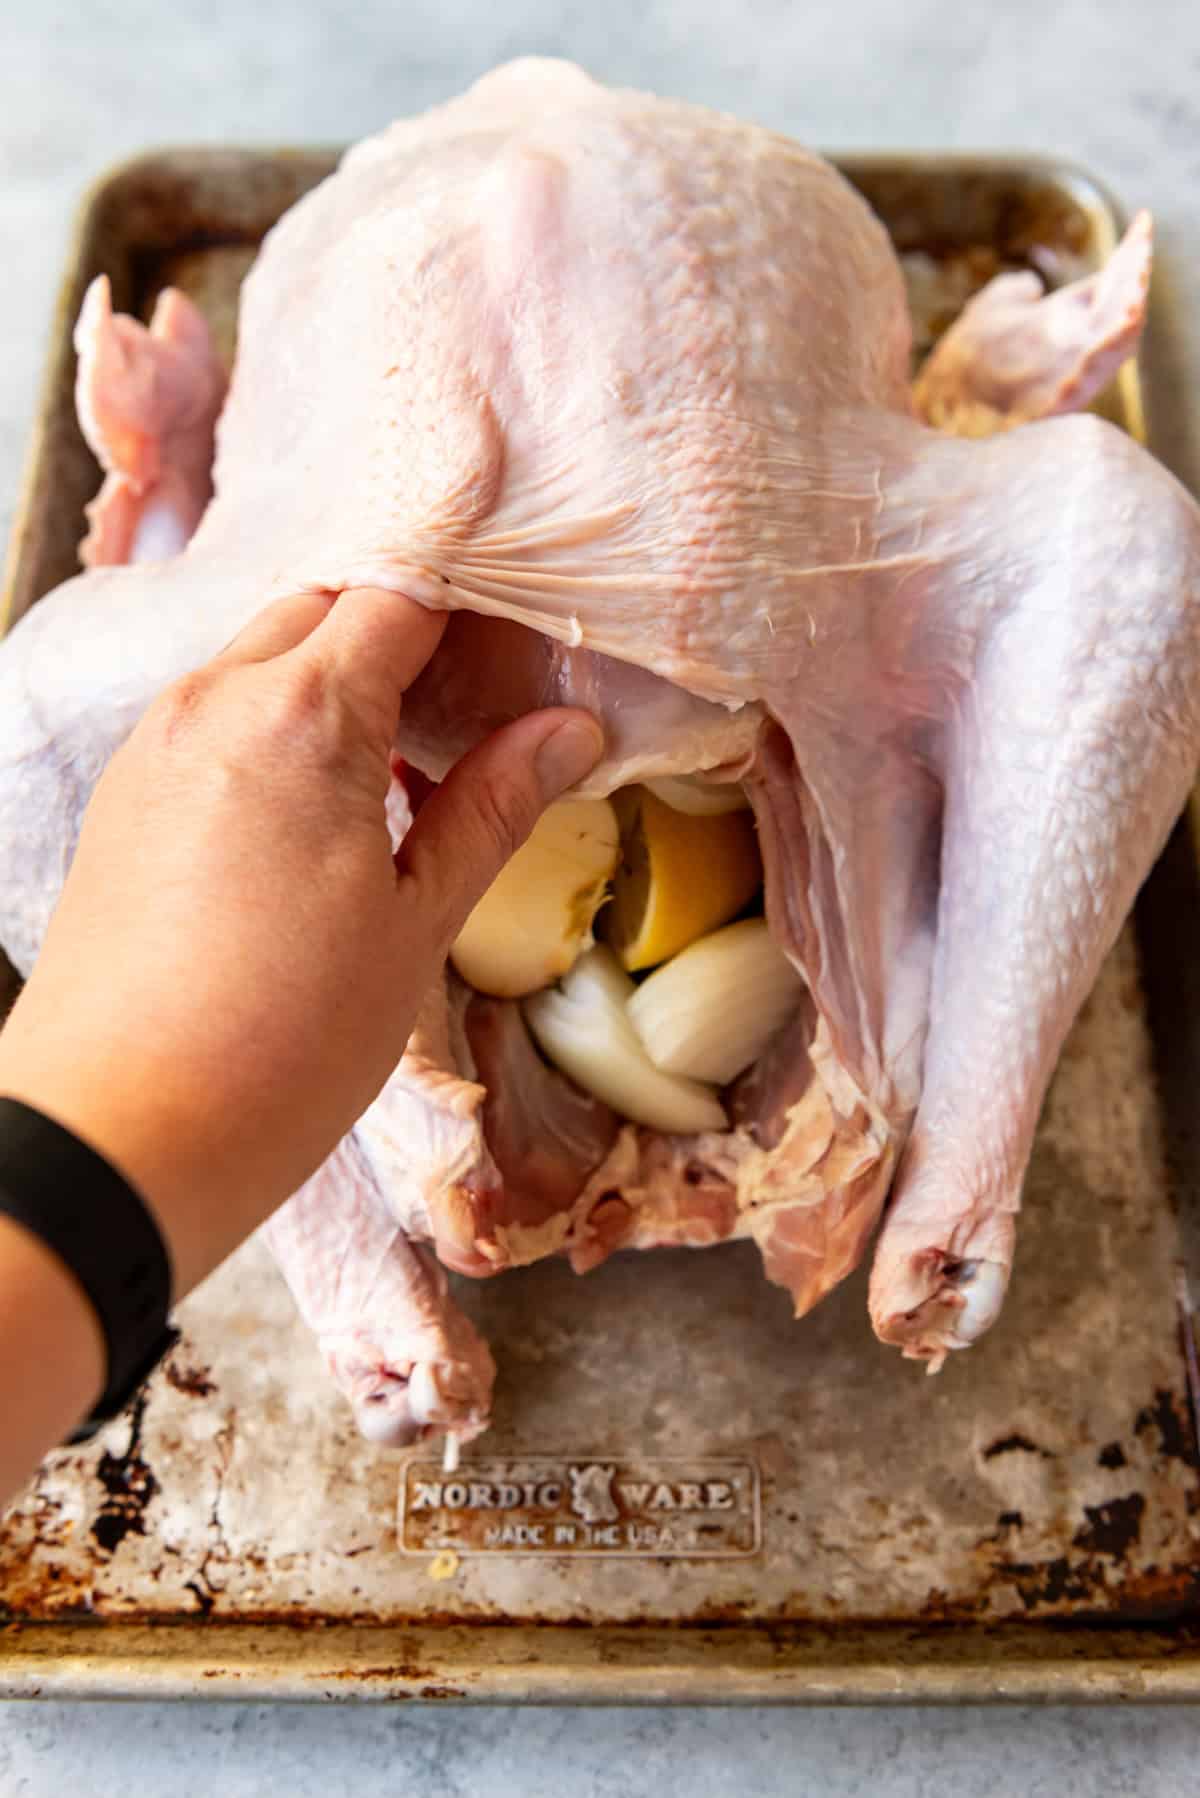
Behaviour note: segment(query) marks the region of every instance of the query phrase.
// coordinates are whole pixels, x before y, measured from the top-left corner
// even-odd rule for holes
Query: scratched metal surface
[[[122,1619],[172,1621],[180,1690],[195,1688],[217,1624],[590,1624],[595,1627],[716,1624],[841,1625],[956,1625],[955,1639],[1002,1656],[1005,1620],[1156,1621],[1163,1655],[1183,1654],[1199,1594],[1200,1499],[1173,1291],[1181,1235],[1167,1192],[1191,1176],[1169,1158],[1154,1050],[1170,1076],[1172,1046],[1161,1008],[1153,1043],[1133,926],[1127,927],[1071,1037],[1048,1101],[1029,1177],[1013,1287],[999,1326],[932,1381],[871,1338],[861,1275],[798,1324],[747,1246],[615,1260],[581,1280],[556,1263],[457,1290],[492,1342],[501,1370],[493,1432],[469,1453],[462,1475],[497,1459],[688,1467],[723,1458],[753,1465],[761,1482],[761,1546],[730,1558],[467,1554],[442,1559],[399,1552],[396,1508],[404,1461],[360,1442],[261,1245],[251,1243],[182,1307],[185,1341],[133,1411],[89,1448],[58,1453],[0,1526],[0,1608],[14,1623],[0,1639],[0,1685],[32,1655],[45,1683],[75,1640],[99,1664]],[[7,573],[10,618],[71,571],[82,506],[97,478],[71,417],[69,329],[84,281],[101,265],[112,273],[118,304],[141,306],[169,278],[197,296],[231,351],[236,288],[264,226],[329,164],[325,156],[227,152],[143,159],[92,198],[59,320],[37,450]],[[860,163],[852,169],[897,237],[927,339],[995,268],[1035,259],[1058,279],[1092,265],[1112,244],[1112,218],[1096,192],[1052,171],[937,161]],[[1130,370],[1106,404],[1140,434],[1141,396]],[[141,1690],[152,1659],[146,1637],[111,1689]],[[1057,1651],[1052,1631],[1040,1636],[1033,1690],[1052,1688]],[[367,1689],[370,1670],[347,1656],[349,1688]],[[1154,932],[1178,929],[1177,910],[1150,912]],[[79,1630],[36,1634],[24,1625],[77,1621]],[[77,1689],[105,1689],[104,1677],[72,1674]],[[822,1638],[836,1668],[838,1631]]]

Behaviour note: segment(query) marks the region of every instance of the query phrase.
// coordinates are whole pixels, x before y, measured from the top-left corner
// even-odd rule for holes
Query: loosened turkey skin
[[[755,1238],[768,1273],[804,1312],[859,1262],[891,1194],[875,1252],[869,1307],[878,1334],[934,1366],[994,1321],[1008,1280],[1020,1186],[1041,1101],[1065,1033],[1185,796],[1200,748],[1200,511],[1168,474],[1111,426],[1060,412],[1086,403],[1137,343],[1149,274],[1149,222],[1141,217],[1102,274],[1042,300],[1027,277],[1001,277],[968,308],[909,388],[910,324],[901,273],[883,228],[831,167],[786,139],[700,109],[603,88],[564,64],[525,61],[497,71],[458,100],[364,142],[273,230],[244,289],[236,369],[218,422],[210,504],[208,443],[223,384],[200,320],[177,295],[152,332],[112,318],[99,288],[80,321],[80,416],[108,471],[85,552],[94,567],[37,605],[0,653],[0,939],[22,970],[32,964],[95,779],[147,704],[168,681],[211,656],[268,600],[293,590],[385,585],[457,616],[403,709],[397,754],[433,779],[490,727],[544,702],[587,704],[605,724],[609,753],[585,789],[595,794],[666,772],[745,780],[760,830],[769,925],[808,986],[802,1009],[728,1096],[731,1130],[693,1139],[662,1137],[617,1119],[540,1062],[515,1007],[438,985],[398,1071],[327,1167],[268,1227],[282,1266],[364,1428],[380,1441],[486,1425],[493,1364],[416,1238],[458,1271],[481,1274],[561,1251],[582,1271],[619,1247]]]

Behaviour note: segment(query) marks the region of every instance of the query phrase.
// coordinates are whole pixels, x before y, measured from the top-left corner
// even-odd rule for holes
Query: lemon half
[[[734,917],[751,900],[763,881],[762,867],[753,819],[745,810],[717,815],[690,815],[672,808],[641,786],[621,790],[612,797],[621,829],[621,855],[613,880],[613,897],[600,916],[599,927],[626,969],[636,972],[659,964]]]

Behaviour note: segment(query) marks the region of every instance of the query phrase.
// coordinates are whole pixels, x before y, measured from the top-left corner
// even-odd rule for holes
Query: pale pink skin
[[[446,1275],[429,1251],[411,1241],[391,1213],[353,1133],[306,1186],[266,1224],[263,1231],[307,1324],[318,1338],[331,1373],[352,1407],[361,1432],[373,1441],[393,1446],[408,1444],[442,1428],[467,1441],[487,1427],[495,1368],[490,1353],[470,1323],[448,1297]]]
[[[914,400],[919,415],[929,423],[965,436],[980,436],[1080,408],[1099,392],[1136,348],[1144,322],[1152,259],[1152,229],[1149,213],[1140,212],[1102,271],[1045,296],[1041,280],[1031,272],[1008,273],[994,278],[966,307],[924,362],[914,386]]]
[[[274,593],[379,583],[459,614],[406,707],[398,749],[433,776],[501,719],[554,699],[585,702],[605,721],[610,751],[587,791],[669,771],[747,777],[764,848],[770,925],[809,982],[812,1013],[741,1099],[736,1132],[689,1141],[609,1128],[533,1073],[520,1035],[496,1026],[490,1052],[525,1071],[488,1102],[517,1108],[488,1131],[463,990],[439,991],[397,1074],[323,1175],[320,1224],[308,1189],[271,1224],[274,1249],[363,1418],[362,1367],[404,1384],[416,1365],[456,1369],[436,1418],[472,1430],[485,1421],[492,1368],[395,1224],[468,1272],[562,1250],[582,1269],[618,1247],[752,1235],[802,1311],[859,1262],[890,1190],[869,1299],[877,1332],[933,1365],[988,1327],[1002,1302],[1032,1130],[1062,1039],[1188,789],[1200,744],[1200,512],[1168,474],[1124,436],[1094,419],[1048,416],[1087,401],[1134,346],[1144,313],[1150,230],[1140,218],[1104,273],[1043,301],[1024,277],[1003,277],[974,302],[909,389],[909,319],[898,264],[879,223],[831,168],[786,140],[694,108],[604,89],[567,65],[526,61],[495,72],[460,99],[365,142],[273,231],[245,288],[238,362],[218,432],[215,495],[185,553],[169,561],[84,575],[39,604],[0,656],[0,867],[0,937],[23,968],[31,964],[94,778],[155,692],[218,648]],[[178,529],[203,502],[191,435],[177,465],[164,446],[159,483],[193,469]],[[329,1309],[328,1258],[346,1250],[346,1318]],[[533,1160],[539,1106],[558,1161]],[[415,1421],[408,1397],[394,1405],[399,1436]]]
[[[226,394],[226,378],[203,317],[184,295],[168,289],[159,296],[148,328],[130,317],[113,313],[108,279],[100,275],[88,289],[74,338],[79,357],[75,399],[81,427],[106,476],[101,492],[87,509],[90,529],[79,552],[88,567],[155,561],[178,554],[191,538],[210,499],[215,427]]]

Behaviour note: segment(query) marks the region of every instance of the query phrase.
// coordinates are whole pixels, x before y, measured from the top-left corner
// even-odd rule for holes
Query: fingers
[[[444,632],[447,615],[433,613],[404,595],[377,588],[362,587],[344,590],[308,639],[303,654],[315,657],[368,725],[381,730],[390,744],[399,715],[403,695],[432,656]]]
[[[269,605],[256,615],[213,660],[212,667],[227,667],[264,662],[289,651],[305,640],[324,622],[333,604],[333,597],[327,593],[310,593],[292,594]]]
[[[431,930],[434,951],[443,954],[476,903],[529,834],[545,807],[589,773],[603,754],[604,740],[600,725],[585,711],[561,709],[532,713],[497,732],[463,757],[426,801],[396,856],[401,880],[416,888],[416,912]]]
[[[431,658],[445,628],[446,616],[432,613],[405,596],[377,588],[357,588],[334,595],[324,591],[293,594],[264,608],[214,660],[214,666],[246,665],[266,661],[304,646],[306,654],[316,658],[362,712],[378,716],[385,724],[390,741],[404,692]]]

